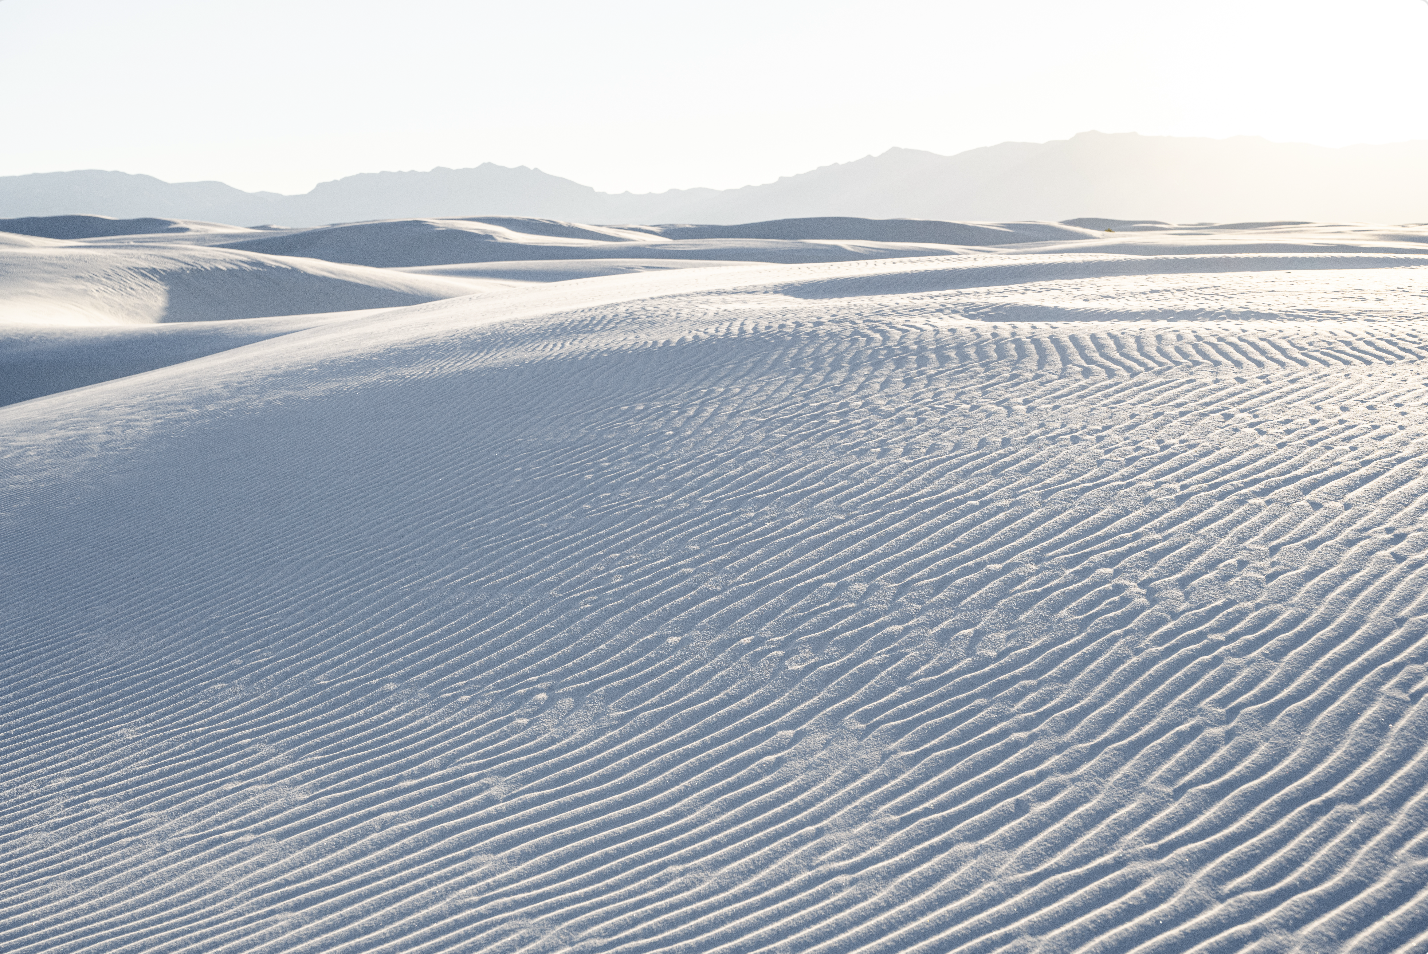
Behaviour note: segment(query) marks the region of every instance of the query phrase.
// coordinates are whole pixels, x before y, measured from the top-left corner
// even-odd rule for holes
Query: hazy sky
[[[218,179],[246,189],[301,193],[319,181],[357,172],[481,164],[529,165],[609,191],[745,185],[902,146],[948,154],[1008,140],[1045,141],[1087,130],[1223,137],[1244,134],[1329,145],[1428,139],[1428,7],[1422,0],[868,0],[602,0],[401,0],[3,0],[0,4],[0,175],[87,168],[145,172],[172,181]]]

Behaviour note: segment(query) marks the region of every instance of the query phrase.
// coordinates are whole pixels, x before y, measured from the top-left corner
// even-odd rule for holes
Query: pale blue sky
[[[740,186],[901,146],[951,153],[1007,140],[1046,141],[1089,129],[1216,137],[1245,134],[1332,145],[1428,138],[1428,5],[1418,0],[906,0],[881,3],[789,0],[645,0],[484,2],[476,0],[5,0],[0,3],[0,175],[83,168],[146,172],[173,181],[216,178],[243,188],[293,192],[354,172],[496,163],[534,166],[608,191]]]

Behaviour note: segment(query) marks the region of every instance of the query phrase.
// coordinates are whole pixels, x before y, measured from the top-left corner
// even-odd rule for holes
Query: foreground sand
[[[1380,951],[1416,948],[1428,927],[1428,419],[1428,260],[1416,232],[1296,229],[1152,234],[911,258],[665,270],[527,285],[462,298],[338,315],[205,357],[0,408],[0,725],[0,947],[7,951]]]

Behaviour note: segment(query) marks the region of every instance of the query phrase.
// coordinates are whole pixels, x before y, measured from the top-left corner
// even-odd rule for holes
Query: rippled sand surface
[[[634,271],[329,316],[196,359],[0,407],[0,949],[17,952],[957,952],[1382,951],[1415,949],[1428,927],[1428,265],[1411,240],[1302,232],[1258,242],[1201,231],[1153,244],[1002,247],[909,258]]]

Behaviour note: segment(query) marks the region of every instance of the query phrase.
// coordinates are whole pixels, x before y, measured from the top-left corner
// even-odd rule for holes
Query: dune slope
[[[63,240],[78,240],[94,238],[125,238],[138,235],[170,235],[230,231],[232,227],[198,222],[148,217],[144,218],[121,219],[92,215],[58,215],[0,219],[0,232]]]
[[[382,309],[282,317],[132,325],[46,326],[16,325],[0,328],[0,406],[11,404],[169,366],[330,322],[369,314]]]
[[[132,246],[98,247],[0,233],[0,406],[173,364],[333,320],[338,312],[365,311],[508,289],[510,282],[449,275],[423,275],[194,246]]]
[[[409,274],[196,246],[96,248],[47,244],[33,247],[0,247],[0,325],[17,324],[47,326],[207,321],[279,316],[405,305],[490,290],[491,286],[467,279]]]
[[[12,952],[349,951],[825,952],[1405,950],[1428,929],[1428,510],[1423,259],[1368,251],[1277,256],[1014,255],[675,271],[602,278],[360,316],[118,381],[0,409],[0,713],[0,947]]]
[[[1072,240],[1093,235],[1083,230],[1039,223],[1024,223],[1025,229],[952,223],[891,223],[852,219],[830,220],[812,219],[734,227],[680,226],[641,228],[598,227],[531,218],[491,217],[483,218],[366,222],[244,239],[226,244],[228,248],[379,267],[423,267],[465,263],[591,259],[715,260],[784,263],[830,262],[956,253],[957,248],[927,238],[978,237],[994,244],[1038,238]]]

